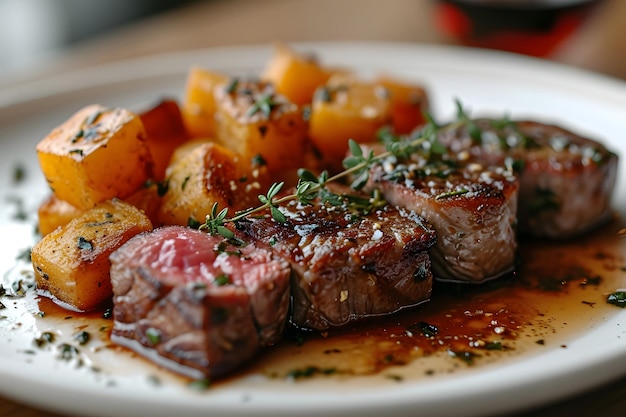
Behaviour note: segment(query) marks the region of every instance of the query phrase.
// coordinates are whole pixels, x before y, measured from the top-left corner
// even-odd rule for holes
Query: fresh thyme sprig
[[[266,119],[270,117],[272,110],[281,104],[275,100],[273,93],[264,93],[258,95],[254,97],[254,102],[249,108],[246,114],[247,117],[251,117],[260,111]]]
[[[460,100],[456,99],[455,103],[457,110],[457,121],[464,123],[466,126],[468,134],[474,143],[481,144],[482,142],[482,131],[478,126],[469,116],[465,110]]]
[[[384,129],[379,132],[379,139],[384,143],[386,151],[375,155],[373,150],[366,150],[351,138],[348,143],[350,154],[343,162],[345,170],[331,176],[325,171],[318,176],[306,169],[298,169],[298,181],[295,193],[277,197],[285,182],[272,184],[266,195],[258,195],[261,205],[238,212],[233,217],[226,217],[229,209],[225,208],[218,212],[218,204],[214,204],[211,211],[206,217],[205,223],[200,226],[200,230],[206,230],[212,234],[218,234],[231,239],[234,234],[224,224],[238,222],[249,216],[269,209],[272,217],[277,223],[286,223],[287,219],[279,209],[282,204],[296,200],[303,204],[310,205],[318,197],[322,202],[337,206],[346,204],[366,213],[385,204],[379,193],[366,200],[362,197],[354,196],[338,195],[327,189],[325,185],[352,176],[351,189],[360,190],[368,183],[371,166],[375,163],[390,157],[405,158],[416,153],[429,160],[434,157],[446,153],[447,149],[438,141],[438,135],[444,130],[451,130],[465,126],[472,129],[479,129],[469,117],[457,99],[457,121],[441,127],[428,112],[425,115],[427,122],[423,128],[410,136],[398,136]],[[267,102],[263,99],[253,105],[254,111],[271,111],[272,102]]]
[[[356,190],[363,189],[369,178],[369,170],[373,163],[394,155],[394,150],[388,150],[377,155],[371,150],[366,154],[358,143],[351,139],[348,146],[352,155],[343,160],[345,170],[331,176],[325,171],[318,176],[306,169],[298,169],[299,178],[295,193],[283,196],[277,197],[285,182],[276,183],[271,186],[267,194],[258,196],[261,205],[237,213],[232,217],[227,217],[228,207],[218,212],[218,203],[214,204],[211,211],[206,217],[205,223],[200,226],[200,230],[205,230],[212,234],[218,234],[227,238],[233,238],[233,232],[224,226],[227,223],[233,223],[241,220],[253,214],[269,209],[273,219],[280,223],[287,223],[286,216],[277,208],[284,203],[296,200],[304,204],[311,204],[316,198],[320,198],[322,202],[337,205],[343,204],[345,200],[366,212],[380,206],[382,201],[379,195],[371,198],[367,202],[360,198],[352,198],[335,194],[326,189],[326,185],[347,177],[353,174],[356,179],[352,182],[351,187]],[[428,140],[421,136],[407,143],[404,146],[413,148]],[[404,148],[397,146],[393,148],[399,154],[405,152]]]

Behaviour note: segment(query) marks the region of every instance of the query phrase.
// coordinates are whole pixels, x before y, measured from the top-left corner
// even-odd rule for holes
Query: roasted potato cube
[[[427,93],[423,87],[386,76],[378,78],[378,83],[388,90],[391,101],[391,116],[394,133],[403,134],[409,133],[417,127],[425,123],[424,113],[429,109]]]
[[[79,209],[53,195],[52,195],[42,203],[38,209],[38,225],[39,233],[43,236],[45,236],[59,227],[66,225],[72,220],[82,214],[84,210]]]
[[[315,90],[320,86],[326,83],[333,72],[321,66],[314,57],[298,53],[290,48],[283,44],[276,44],[274,54],[263,74],[262,79],[273,83],[278,93],[283,95],[289,99],[293,103],[300,105],[311,103]]]
[[[191,137],[206,138],[210,138],[214,136],[215,132],[215,106],[214,90],[216,86],[227,82],[228,78],[224,75],[206,70],[199,67],[193,67],[189,72],[187,79],[185,90],[185,94],[181,109],[183,119],[187,132]]]
[[[391,122],[391,101],[387,90],[381,85],[377,83],[370,83],[343,77],[332,77],[328,84],[317,89],[312,105],[310,119],[309,136],[314,145],[326,158],[332,161],[342,160],[348,149],[348,140],[353,139],[360,143],[375,141],[378,129]]]
[[[158,181],[163,180],[171,156],[174,150],[180,145],[188,140],[188,136],[183,121],[178,103],[173,100],[163,100],[157,105],[139,115],[145,129],[147,137],[147,144],[153,159],[153,171],[154,179]]]
[[[239,81],[236,87],[228,89],[220,88],[216,89],[216,141],[241,156],[243,161],[251,161],[259,156],[265,161],[270,172],[293,168],[301,166],[306,150],[307,123],[304,119],[302,109],[289,101],[283,96],[275,93],[272,85],[264,82]]]
[[[33,247],[31,255],[38,289],[49,293],[59,301],[81,311],[87,311],[97,309],[109,301],[112,296],[112,290],[109,275],[110,264],[109,255],[137,233],[152,230],[152,225],[146,216],[130,204],[115,199],[103,202],[47,235]]]
[[[168,168],[168,188],[163,197],[159,216],[161,224],[176,225],[190,225],[196,222],[202,223],[210,212],[214,203],[218,203],[219,209],[227,207],[231,209],[231,214],[235,211],[250,207],[254,197],[258,195],[267,181],[261,178],[264,170],[243,164],[240,157],[227,148],[215,143],[204,143],[182,153]]]
[[[45,236],[59,227],[64,226],[74,219],[81,215],[86,211],[77,208],[53,195],[52,195],[42,203],[38,209],[38,230],[41,235]],[[155,182],[148,182],[142,187],[132,194],[123,200],[145,213],[154,225],[158,224],[158,214],[161,201],[161,194],[166,186],[166,181],[157,183]]]
[[[89,209],[99,202],[115,197],[124,198],[132,193],[152,175],[152,159],[147,145],[145,132],[139,117],[127,110],[120,108],[109,109],[99,105],[92,105],[82,109],[63,124],[55,129],[37,145],[36,149],[42,171],[49,185],[57,197],[80,209]]]

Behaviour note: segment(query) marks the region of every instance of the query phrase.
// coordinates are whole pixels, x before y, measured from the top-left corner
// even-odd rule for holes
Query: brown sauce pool
[[[615,221],[593,233],[568,242],[520,241],[518,270],[509,276],[478,286],[435,283],[430,302],[394,315],[369,320],[346,327],[322,333],[304,332],[291,329],[279,345],[266,349],[234,375],[223,380],[223,385],[248,375],[259,374],[275,379],[375,375],[399,381],[460,372],[538,353],[547,348],[567,349],[567,343],[612,315],[619,313],[621,309],[607,303],[607,295],[626,286],[626,239],[620,238],[619,231],[625,227],[622,220]],[[113,321],[103,317],[102,312],[83,314],[64,310],[45,297],[37,297],[38,306],[44,317],[39,320],[53,327],[55,320],[71,321],[75,332],[86,331],[99,342],[89,350],[96,367],[106,369],[108,365],[98,362],[98,353],[107,350],[135,361],[145,361],[136,354],[113,344],[108,340]],[[150,363],[150,374],[162,380],[186,381]]]

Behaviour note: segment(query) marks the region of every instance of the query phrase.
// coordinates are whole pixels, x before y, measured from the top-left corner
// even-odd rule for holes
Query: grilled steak
[[[481,119],[473,122],[477,128],[471,136],[467,125],[457,129],[444,130],[438,139],[454,153],[462,154],[479,163],[494,165],[510,164],[519,172],[520,182],[518,214],[519,222],[518,229],[521,234],[561,239],[580,234],[597,226],[610,218],[610,200],[616,177],[618,157],[599,143],[582,137],[560,127],[529,121],[512,122]]]
[[[126,346],[166,366],[195,378],[214,377],[226,373],[253,356],[260,346],[274,343],[281,337],[289,307],[289,266],[287,262],[275,259],[269,251],[258,248],[253,244],[238,244],[185,227],[171,226],[136,236],[111,255],[111,277],[114,295],[114,325],[111,338],[114,342]]]
[[[427,222],[408,210],[399,210],[384,204],[364,210],[346,202],[330,204],[321,202],[318,198],[312,205],[304,205],[295,201],[280,209],[287,219],[286,223],[278,223],[267,214],[259,217],[251,217],[239,223],[238,228],[252,238],[264,244],[289,261],[292,267],[292,321],[297,327],[322,330],[334,326],[339,326],[364,317],[387,314],[429,300],[432,284],[431,267],[428,250],[436,241],[435,233]],[[354,192],[348,188],[332,186],[334,195]]]
[[[467,163],[457,159],[451,154],[434,154],[426,155],[416,152],[403,158],[391,156],[373,166],[368,187],[379,189],[389,203],[415,212],[429,221],[437,231],[437,243],[431,253],[435,280],[478,283],[499,277],[513,269],[517,244],[515,230],[518,184],[515,175],[501,167],[485,167],[476,163]]]

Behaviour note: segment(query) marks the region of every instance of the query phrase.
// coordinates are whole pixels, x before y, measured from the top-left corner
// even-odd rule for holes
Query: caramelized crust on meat
[[[294,272],[292,276],[292,320],[297,327],[323,330],[332,326],[340,326],[360,318],[391,313],[409,306],[413,306],[428,300],[431,294],[432,280],[431,267],[428,250],[435,242],[435,233],[427,222],[418,216],[406,210],[398,210],[388,205],[366,214],[351,210],[347,205],[331,205],[322,203],[318,200],[311,205],[305,205],[295,202],[280,208],[287,220],[284,224],[278,223],[268,215],[253,217],[239,223],[239,228],[252,238],[268,246],[275,252],[289,261]],[[336,186],[332,189],[337,193],[347,192],[354,194],[352,190]]]
[[[391,204],[411,210],[430,221],[437,233],[439,239],[431,254],[435,278],[439,280],[478,283],[495,278],[513,270],[517,244],[515,230],[518,184],[516,177],[511,172],[499,167],[485,167],[476,163],[467,164],[447,154],[430,159],[414,152],[408,159],[388,158],[373,167],[368,188],[378,188]]]
[[[281,339],[289,307],[289,266],[287,262],[274,259],[269,251],[258,248],[253,244],[237,244],[186,227],[172,226],[136,236],[111,255],[111,277],[114,295],[114,326],[111,337],[114,342],[130,347],[139,353],[178,372],[197,378],[214,377],[229,372],[253,356],[261,346],[272,344]]]
[[[468,127],[443,131],[439,140],[455,154],[479,163],[512,167],[519,173],[520,185],[518,213],[519,220],[518,231],[523,234],[560,239],[566,238],[586,232],[609,219],[611,194],[615,184],[618,158],[601,144],[557,126],[530,121],[515,122],[482,119],[474,121],[479,133],[470,135]]]

